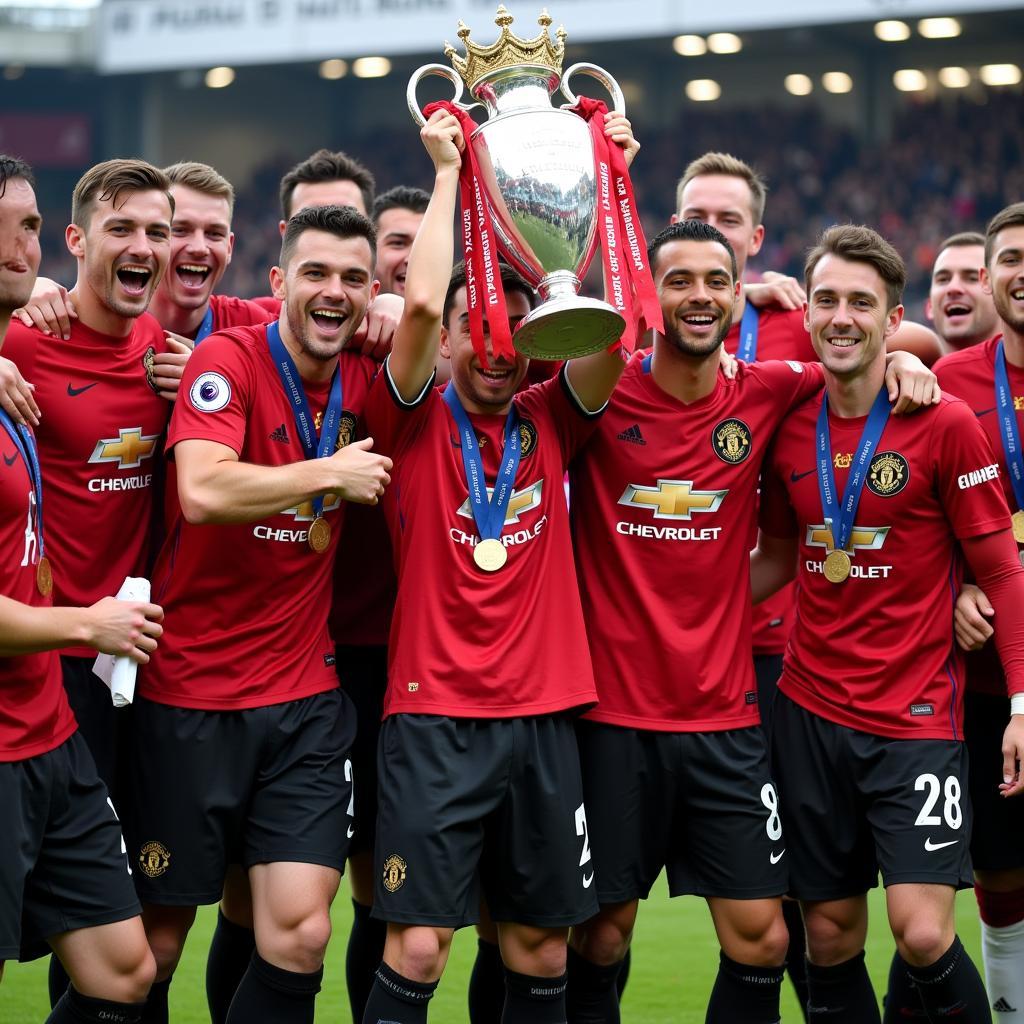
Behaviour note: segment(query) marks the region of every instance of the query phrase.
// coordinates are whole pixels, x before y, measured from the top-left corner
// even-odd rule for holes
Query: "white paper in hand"
[[[138,664],[129,657],[99,654],[94,663],[93,672],[110,688],[114,707],[121,708],[131,704],[134,697]],[[127,577],[116,596],[120,600],[149,602],[151,593],[150,581],[144,578]]]

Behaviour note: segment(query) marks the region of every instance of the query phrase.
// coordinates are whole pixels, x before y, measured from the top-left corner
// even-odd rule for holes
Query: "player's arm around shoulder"
[[[941,342],[936,333],[924,325],[913,321],[903,320],[899,327],[887,340],[886,346],[888,353],[903,351],[916,355],[929,368],[943,356],[943,350]]]
[[[798,559],[798,521],[781,472],[776,466],[774,445],[763,462],[760,505],[758,511],[759,529],[756,547],[750,553],[750,563],[752,600],[755,604],[765,600],[792,580],[796,576]]]
[[[435,166],[435,181],[432,196],[409,257],[403,310],[387,365],[389,378],[399,398],[406,403],[413,403],[421,393],[433,374],[439,346],[444,303],[454,259],[454,236],[453,223],[465,140],[457,118],[443,111],[436,111],[421,131],[421,139]]]

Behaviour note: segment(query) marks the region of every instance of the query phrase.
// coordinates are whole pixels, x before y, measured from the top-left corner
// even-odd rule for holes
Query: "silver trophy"
[[[605,349],[623,333],[625,319],[608,303],[580,296],[578,290],[597,248],[598,185],[593,144],[588,123],[565,108],[578,102],[568,84],[575,73],[590,75],[607,87],[617,112],[625,113],[623,94],[614,79],[597,65],[578,63],[562,72],[566,31],[559,27],[554,44],[547,33],[552,20],[545,10],[538,19],[541,34],[527,41],[509,31],[513,18],[502,4],[495,19],[502,33],[494,43],[481,47],[469,39],[471,29],[460,21],[457,34],[467,48],[464,59],[446,42],[445,51],[455,68],[429,63],[413,73],[406,92],[410,112],[420,127],[426,123],[416,96],[417,85],[426,76],[437,75],[450,81],[456,90],[452,101],[465,111],[484,106],[489,117],[469,138],[479,163],[481,186],[491,211],[501,255],[539,292],[542,302],[518,324],[512,340],[519,351],[536,359],[561,360]],[[552,106],[551,97],[557,88],[568,101],[560,110]],[[479,103],[461,104],[464,81]]]

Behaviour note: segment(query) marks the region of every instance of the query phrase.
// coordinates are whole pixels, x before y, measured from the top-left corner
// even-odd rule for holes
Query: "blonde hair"
[[[196,161],[180,161],[163,169],[172,185],[179,185],[190,188],[197,192],[227,201],[229,209],[229,219],[233,213],[235,194],[232,184],[211,166]]]
[[[683,207],[683,193],[687,185],[696,177],[710,175],[724,175],[739,178],[747,184],[751,195],[750,207],[754,226],[762,224],[767,196],[767,185],[763,177],[748,164],[731,154],[712,151],[690,162],[677,186],[676,195],[676,211],[681,215]]]

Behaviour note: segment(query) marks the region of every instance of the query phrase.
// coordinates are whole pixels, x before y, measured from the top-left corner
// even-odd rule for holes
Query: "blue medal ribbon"
[[[33,490],[34,502],[34,513],[38,554],[38,559],[42,559],[45,554],[43,519],[43,494],[41,469],[34,437],[29,428],[15,423],[4,410],[0,408],[0,423],[11,439],[25,464]]]
[[[1009,381],[1003,340],[996,344],[995,363],[995,393],[1003,451],[1008,469],[1018,510],[1024,510],[1024,454],[1021,449],[1020,434]]]
[[[483,462],[475,431],[453,385],[449,382],[443,393],[443,398],[449,406],[459,430],[462,458],[469,492],[470,504],[480,540],[499,539],[502,532],[521,456],[518,410],[513,402],[506,419],[504,430],[504,448],[492,495],[488,500]]]
[[[296,365],[280,337],[279,321],[267,324],[267,338],[271,355],[292,409],[295,426],[307,460],[331,455],[335,450],[340,430],[343,397],[340,364],[335,370],[318,440],[313,415]],[[326,496],[320,496],[313,500],[314,519],[320,517]]]
[[[207,336],[213,332],[213,321],[214,321],[212,305],[208,305],[207,311],[199,327],[194,339],[194,346],[197,347]]]
[[[740,323],[740,337],[736,357],[744,362],[751,363],[756,361],[757,357],[759,322],[759,310],[747,299]]]
[[[823,395],[817,423],[817,461],[819,490],[825,523],[831,526],[834,550],[846,550],[852,533],[857,509],[872,457],[880,439],[890,414],[890,405],[886,389],[882,387],[874,402],[863,430],[840,504],[837,493],[833,468],[828,412],[827,390]]]

